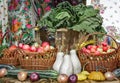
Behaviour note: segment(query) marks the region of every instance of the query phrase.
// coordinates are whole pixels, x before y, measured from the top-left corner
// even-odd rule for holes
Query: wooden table
[[[1,78],[0,81],[0,83],[59,83],[55,80],[50,79],[46,80],[48,79],[42,79],[36,82],[30,82],[30,80],[27,80],[23,82],[21,82],[18,80],[14,78],[10,78],[4,77],[6,78]],[[86,81],[76,82],[79,83],[120,83],[120,81],[103,81],[99,82],[90,80],[84,80]],[[44,81],[43,82],[43,80],[44,80]]]

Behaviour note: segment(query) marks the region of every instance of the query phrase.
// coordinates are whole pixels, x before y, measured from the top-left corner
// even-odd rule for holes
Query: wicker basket
[[[48,52],[41,54],[43,53],[33,52],[29,52],[23,51],[20,57],[19,58],[21,68],[25,69],[36,70],[40,70],[51,69],[53,64],[54,64],[56,57],[57,49],[52,49],[54,50],[46,51]]]
[[[100,56],[96,56],[93,54],[84,53],[81,49],[79,50],[78,51],[79,58],[81,62],[82,66],[86,63],[88,63],[85,68],[85,70],[86,70],[90,72],[96,70],[97,66],[101,66],[105,68],[109,71],[112,71],[117,68],[118,58],[118,48],[119,47],[115,48],[115,50],[109,53],[98,55]],[[88,35],[87,35],[85,39],[85,43],[90,37],[91,39],[91,35],[93,37],[95,35],[101,34],[103,33],[93,33]],[[108,35],[102,34],[106,36],[107,36],[111,37],[115,42],[117,46],[118,46],[118,45],[115,40],[115,39]],[[104,70],[100,70],[103,72],[104,72]],[[96,39],[97,41],[96,42],[100,40]]]
[[[120,68],[120,45],[119,43],[118,54],[118,62],[117,67]]]
[[[19,65],[18,56],[15,54],[17,51],[17,49],[12,51],[8,50],[10,49],[5,49],[1,52],[3,52],[3,57],[0,58],[0,64],[7,64],[17,66]],[[19,53],[17,53],[17,54],[18,54]]]

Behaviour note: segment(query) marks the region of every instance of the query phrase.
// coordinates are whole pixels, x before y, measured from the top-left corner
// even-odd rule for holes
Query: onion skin
[[[17,76],[18,80],[23,81],[25,81],[27,78],[27,72],[26,72],[23,71],[19,72]]]
[[[68,81],[68,76],[65,74],[60,74],[57,79],[58,82],[61,83],[67,83]]]
[[[30,80],[33,82],[38,81],[40,78],[39,74],[35,72],[34,72],[30,74]]]
[[[108,71],[108,73],[107,71],[104,75],[107,80],[114,80],[116,78],[114,74],[113,73]]]
[[[7,73],[7,69],[6,68],[2,68],[1,70],[0,68],[0,78],[4,77]]]

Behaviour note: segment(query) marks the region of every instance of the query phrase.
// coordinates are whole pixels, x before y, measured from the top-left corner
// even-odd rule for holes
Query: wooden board
[[[14,78],[10,78],[4,77],[6,78],[1,78],[0,81],[0,83],[32,83],[32,82],[29,81],[31,80],[27,80],[23,82],[22,82]],[[120,83],[120,81],[103,81],[99,82],[90,80],[84,80],[86,81],[76,82],[79,83]],[[57,83],[59,83],[55,80],[49,79],[42,79],[36,82],[33,83]],[[44,81],[43,82],[43,80],[44,80]]]

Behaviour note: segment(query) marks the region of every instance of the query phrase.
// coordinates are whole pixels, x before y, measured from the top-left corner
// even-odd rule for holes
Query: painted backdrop
[[[87,0],[87,5],[93,5],[95,9],[96,8],[100,9],[100,13],[103,18],[103,24],[102,24],[105,29],[108,33],[109,34],[115,37],[117,41],[120,41],[120,19],[119,21],[120,17],[120,0]]]

